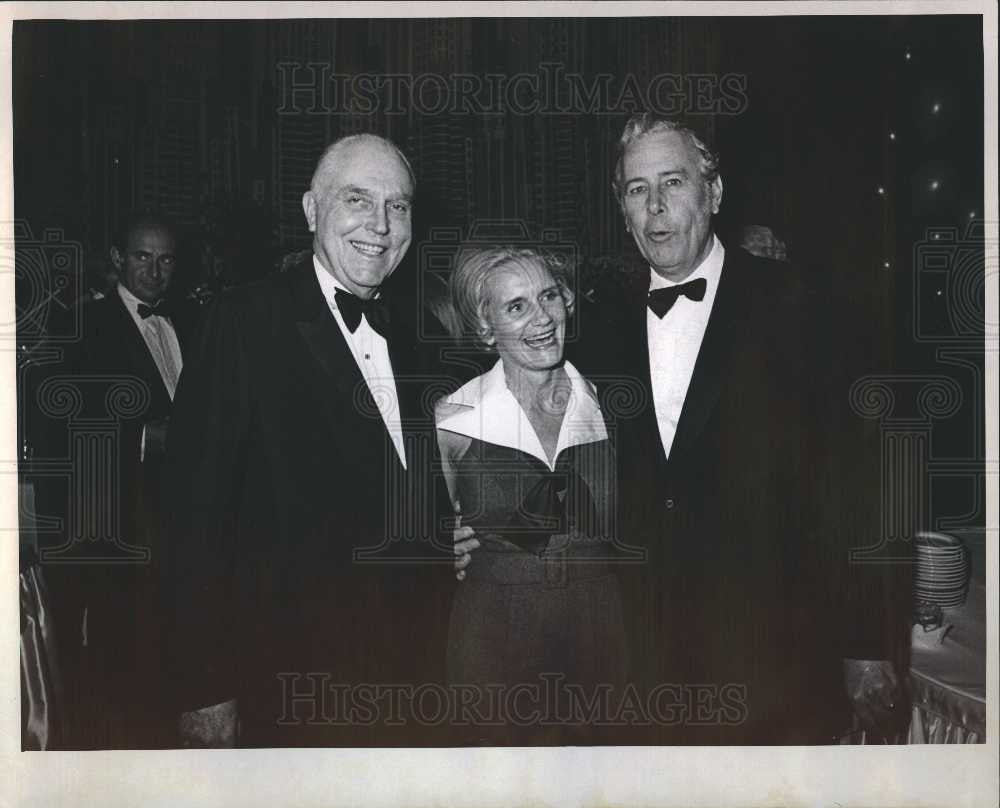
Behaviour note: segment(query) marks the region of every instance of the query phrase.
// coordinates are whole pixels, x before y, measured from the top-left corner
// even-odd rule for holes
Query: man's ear
[[[313,192],[310,190],[304,193],[302,200],[303,209],[307,223],[310,232],[315,232],[316,228],[316,200]]]
[[[112,264],[116,270],[120,271],[125,258],[120,251],[115,245],[110,248],[110,257]]]
[[[717,176],[714,181],[710,184],[710,192],[712,200],[711,208],[713,214],[718,214],[721,204],[723,193],[723,184],[721,176]]]

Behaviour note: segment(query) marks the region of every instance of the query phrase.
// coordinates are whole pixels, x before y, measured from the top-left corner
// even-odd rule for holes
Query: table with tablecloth
[[[912,711],[907,743],[985,743],[986,709],[986,621],[985,530],[952,531],[962,539],[969,551],[972,573],[967,599],[962,606],[943,609],[943,624],[930,632],[918,625],[913,627],[911,653]]]

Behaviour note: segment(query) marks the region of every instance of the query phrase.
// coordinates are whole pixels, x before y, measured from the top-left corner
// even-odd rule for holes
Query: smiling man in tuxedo
[[[658,743],[827,743],[850,725],[843,674],[846,670],[859,714],[883,719],[901,701],[890,652],[898,627],[898,612],[888,616],[881,583],[872,583],[871,569],[847,568],[847,547],[878,543],[878,488],[859,490],[864,481],[832,478],[850,444],[847,395],[812,384],[825,349],[803,281],[790,267],[722,246],[711,225],[724,197],[717,157],[690,129],[646,114],[630,119],[619,142],[613,185],[628,230],[649,267],[636,289],[597,301],[596,316],[585,322],[579,360],[595,377],[627,375],[637,391],[637,413],[607,413],[620,458],[619,489],[622,538],[645,549],[646,562],[623,569],[634,679],[648,693],[671,693],[672,715],[639,741]],[[693,685],[702,695],[684,698]]]
[[[359,688],[433,679],[442,646],[433,641],[431,565],[392,563],[388,557],[401,539],[430,536],[420,484],[426,459],[416,424],[421,423],[420,346],[401,301],[392,306],[383,287],[410,247],[414,180],[407,158],[390,142],[374,135],[354,135],[335,142],[322,154],[302,204],[313,239],[313,254],[288,271],[224,294],[208,317],[180,388],[168,455],[174,511],[172,577],[177,618],[173,647],[183,742],[194,745],[282,746],[398,744],[414,742],[383,713],[368,690],[366,709],[356,710]]]

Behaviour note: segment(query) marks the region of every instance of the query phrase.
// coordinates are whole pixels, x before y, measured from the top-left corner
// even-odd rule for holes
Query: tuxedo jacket
[[[196,709],[238,697],[246,745],[365,745],[397,742],[357,724],[372,714],[341,724],[343,704],[292,703],[285,697],[325,686],[353,688],[366,683],[417,683],[438,677],[443,660],[443,599],[449,577],[450,549],[431,542],[434,501],[428,476],[435,446],[426,361],[406,306],[394,306],[388,343],[406,443],[407,466],[404,470],[360,371],[320,289],[311,257],[291,270],[224,294],[206,317],[178,389],[167,454],[169,495],[172,507],[170,569],[175,618],[172,652],[180,710]],[[306,727],[311,709],[322,717]]]
[[[658,743],[772,743],[828,740],[848,723],[841,684],[840,657],[888,658],[902,634],[904,591],[892,586],[886,565],[849,565],[848,550],[879,544],[879,449],[849,406],[848,380],[835,378],[830,370],[836,345],[822,311],[793,267],[728,249],[717,294],[680,416],[669,459],[663,452],[652,397],[646,329],[647,272],[632,289],[598,292],[594,305],[585,305],[574,357],[604,392],[602,404],[618,457],[619,539],[643,554],[643,562],[623,566],[633,678],[646,691],[667,683],[684,703],[648,736]]]
[[[143,459],[142,443],[143,429],[147,423],[171,417],[172,402],[152,355],[133,319],[116,290],[106,297],[85,305],[81,315],[82,339],[76,348],[69,351],[68,367],[79,383],[84,404],[81,416],[108,419],[118,428],[115,443],[119,466],[117,487],[106,492],[112,504],[120,508],[123,539],[130,544],[140,543],[151,524],[158,521],[162,480],[162,453],[158,454],[150,446]],[[183,361],[199,312],[196,307],[186,309],[179,307],[171,322],[177,337]],[[130,392],[114,403],[110,394],[119,381],[128,382]]]
[[[69,364],[73,373],[112,377],[128,377],[139,382],[145,392],[141,394],[146,403],[135,411],[118,417],[123,429],[119,446],[120,455],[128,462],[139,462],[142,424],[170,416],[172,406],[171,399],[150,351],[117,290],[112,290],[106,297],[84,305],[81,315],[82,338],[78,346],[69,352]],[[197,314],[196,310],[182,310],[171,319],[183,357]],[[101,416],[105,401],[99,390],[97,395],[91,395],[94,411],[88,415]],[[100,390],[106,392],[112,382],[106,380]]]
[[[72,508],[85,519],[95,517],[94,506],[101,510],[101,520],[113,535],[95,542],[74,542],[65,557],[69,563],[54,563],[49,570],[69,675],[71,707],[79,711],[71,744],[80,747],[116,748],[145,747],[161,743],[154,722],[142,708],[150,705],[149,694],[158,690],[151,682],[161,669],[163,611],[158,569],[163,559],[162,457],[150,447],[141,460],[143,425],[170,417],[172,401],[149,349],[116,289],[105,298],[84,304],[79,312],[81,340],[67,349],[65,362],[54,371],[72,382],[78,390],[79,408],[71,417],[76,424],[63,420],[50,432],[50,456],[67,456],[74,468],[68,489],[52,490],[51,497],[66,529],[63,539],[78,525],[68,512]],[[197,311],[189,310],[171,318],[183,359]],[[88,461],[84,452],[100,451],[110,445],[110,453]]]

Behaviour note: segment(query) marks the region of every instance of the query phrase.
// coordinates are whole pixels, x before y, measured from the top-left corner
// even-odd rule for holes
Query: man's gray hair
[[[685,136],[700,155],[700,175],[706,183],[713,183],[719,176],[719,155],[707,146],[694,130],[679,122],[663,118],[648,112],[635,114],[626,124],[616,146],[616,161],[612,181],[612,186],[615,197],[620,203],[624,192],[623,161],[625,151],[632,142],[646,135],[662,131],[670,131],[677,132]]]

